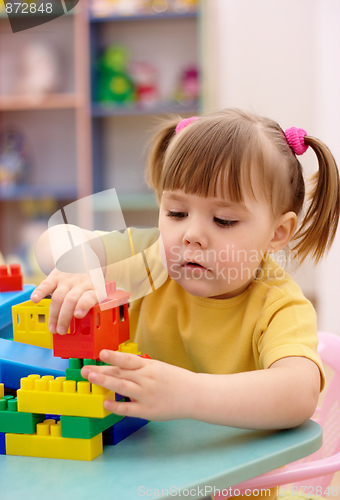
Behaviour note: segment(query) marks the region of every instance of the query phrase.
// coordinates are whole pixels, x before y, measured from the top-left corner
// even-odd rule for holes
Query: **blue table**
[[[165,422],[152,422],[147,425],[116,446],[105,446],[103,455],[90,462],[7,456],[0,456],[0,486],[1,498],[15,500],[130,500],[158,498],[186,497],[195,500],[205,496],[205,487],[226,488],[237,483],[299,459],[316,451],[322,445],[322,429],[316,422],[310,421],[294,429],[279,431],[253,431],[213,425],[191,420]]]

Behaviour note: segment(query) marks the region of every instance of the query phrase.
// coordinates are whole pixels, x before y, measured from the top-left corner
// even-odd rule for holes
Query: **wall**
[[[244,108],[275,119],[284,128],[295,126],[305,128],[309,134],[323,139],[329,146],[340,164],[340,29],[340,3],[336,0],[228,0],[206,0],[203,5],[207,15],[203,25],[204,39],[205,111],[231,106]],[[320,329],[327,329],[340,333],[340,309],[339,305],[340,287],[339,234],[334,247],[324,263],[316,269],[308,261],[296,276],[306,294],[316,302]],[[301,158],[307,177],[317,168],[314,153],[309,151]]]
[[[336,159],[339,167],[340,163],[340,32],[340,3],[336,0],[317,0],[316,5],[315,16],[318,21],[316,35],[317,43],[316,48],[317,70],[315,76],[316,87],[315,100],[315,114],[317,119],[315,125],[316,134],[327,143]],[[340,333],[340,231],[338,230],[336,239],[328,256],[317,269],[317,285],[319,301],[319,324],[322,329]]]

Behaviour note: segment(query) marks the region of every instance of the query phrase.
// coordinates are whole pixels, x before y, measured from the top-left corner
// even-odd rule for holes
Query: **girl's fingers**
[[[78,318],[84,317],[89,310],[96,302],[94,296],[95,294],[91,291],[85,291],[80,287],[69,289],[60,306],[58,317],[56,332],[60,334],[65,334],[70,324],[74,314],[76,310]],[[83,309],[77,311],[77,307],[79,302],[81,302]],[[59,297],[57,297],[57,303],[59,303]]]
[[[81,374],[83,378],[88,378],[90,372],[94,372],[111,377],[115,377],[119,379],[124,379],[138,384],[140,380],[140,373],[136,370],[128,370],[120,368],[116,366],[107,366],[89,365],[85,365],[81,370]]]
[[[89,290],[85,292],[84,292],[79,299],[75,307],[74,314],[75,317],[80,319],[84,317],[92,307],[98,303],[97,297],[95,291]]]
[[[109,411],[117,415],[121,415],[133,417],[140,417],[140,404],[133,402],[117,402],[107,398],[104,402],[104,407]]]
[[[139,390],[139,386],[133,382],[129,381],[130,380],[115,378],[117,377],[108,376],[96,371],[91,371],[88,375],[88,381],[93,384],[98,385],[107,389],[115,393],[121,394],[123,396],[128,397],[134,399],[138,396]]]
[[[100,352],[100,358],[103,362],[108,363],[117,367],[129,370],[134,370],[142,368],[147,360],[138,356],[134,354],[124,353],[116,351],[112,351],[105,349]]]
[[[41,300],[50,294],[55,290],[56,286],[56,284],[54,280],[50,279],[46,279],[40,283],[40,285],[35,288],[30,297],[33,302],[36,303],[40,302]]]
[[[95,372],[99,372],[105,375],[110,376],[117,376],[118,374],[119,369],[115,367],[109,366],[88,365],[85,365],[81,370],[81,375],[83,378],[87,378],[90,372],[95,371]]]
[[[61,310],[65,297],[69,290],[68,288],[64,287],[62,288],[60,287],[54,291],[51,302],[49,310],[49,328],[50,332],[55,333],[57,332],[57,325],[59,321],[60,310]],[[67,327],[66,329],[64,333],[66,333]]]

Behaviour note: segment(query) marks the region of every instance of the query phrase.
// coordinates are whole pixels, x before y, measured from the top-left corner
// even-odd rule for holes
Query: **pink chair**
[[[247,488],[251,490],[269,488],[291,484],[296,487],[308,486],[306,493],[314,492],[317,496],[317,490],[324,492],[330,484],[335,472],[340,471],[340,335],[323,332],[319,332],[319,352],[324,364],[329,366],[335,373],[328,384],[322,401],[322,405],[316,409],[313,419],[319,423],[323,429],[323,445],[318,451],[300,460],[243,482],[233,486],[233,490],[240,490],[240,494],[244,493]],[[214,496],[215,500],[226,498],[222,496]]]

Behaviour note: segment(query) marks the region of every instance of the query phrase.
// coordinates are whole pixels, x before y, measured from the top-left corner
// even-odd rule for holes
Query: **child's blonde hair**
[[[265,196],[271,206],[274,218],[293,210],[298,216],[302,209],[305,197],[305,184],[300,163],[287,141],[283,131],[277,123],[272,120],[235,109],[229,109],[200,117],[176,135],[175,130],[181,118],[177,117],[166,121],[156,134],[151,145],[147,165],[147,178],[149,185],[155,189],[159,200],[163,191],[180,189],[188,193],[206,197],[216,196],[220,187],[222,196],[227,195],[234,202],[243,202],[245,190],[254,196],[252,185],[252,174],[257,174]],[[317,263],[333,242],[338,224],[340,205],[340,187],[338,170],[334,159],[327,146],[317,139],[307,136],[304,142],[315,151],[319,165],[319,171],[312,177],[313,185],[308,198],[310,203],[293,238],[294,245],[292,249],[301,262],[310,254]]]

